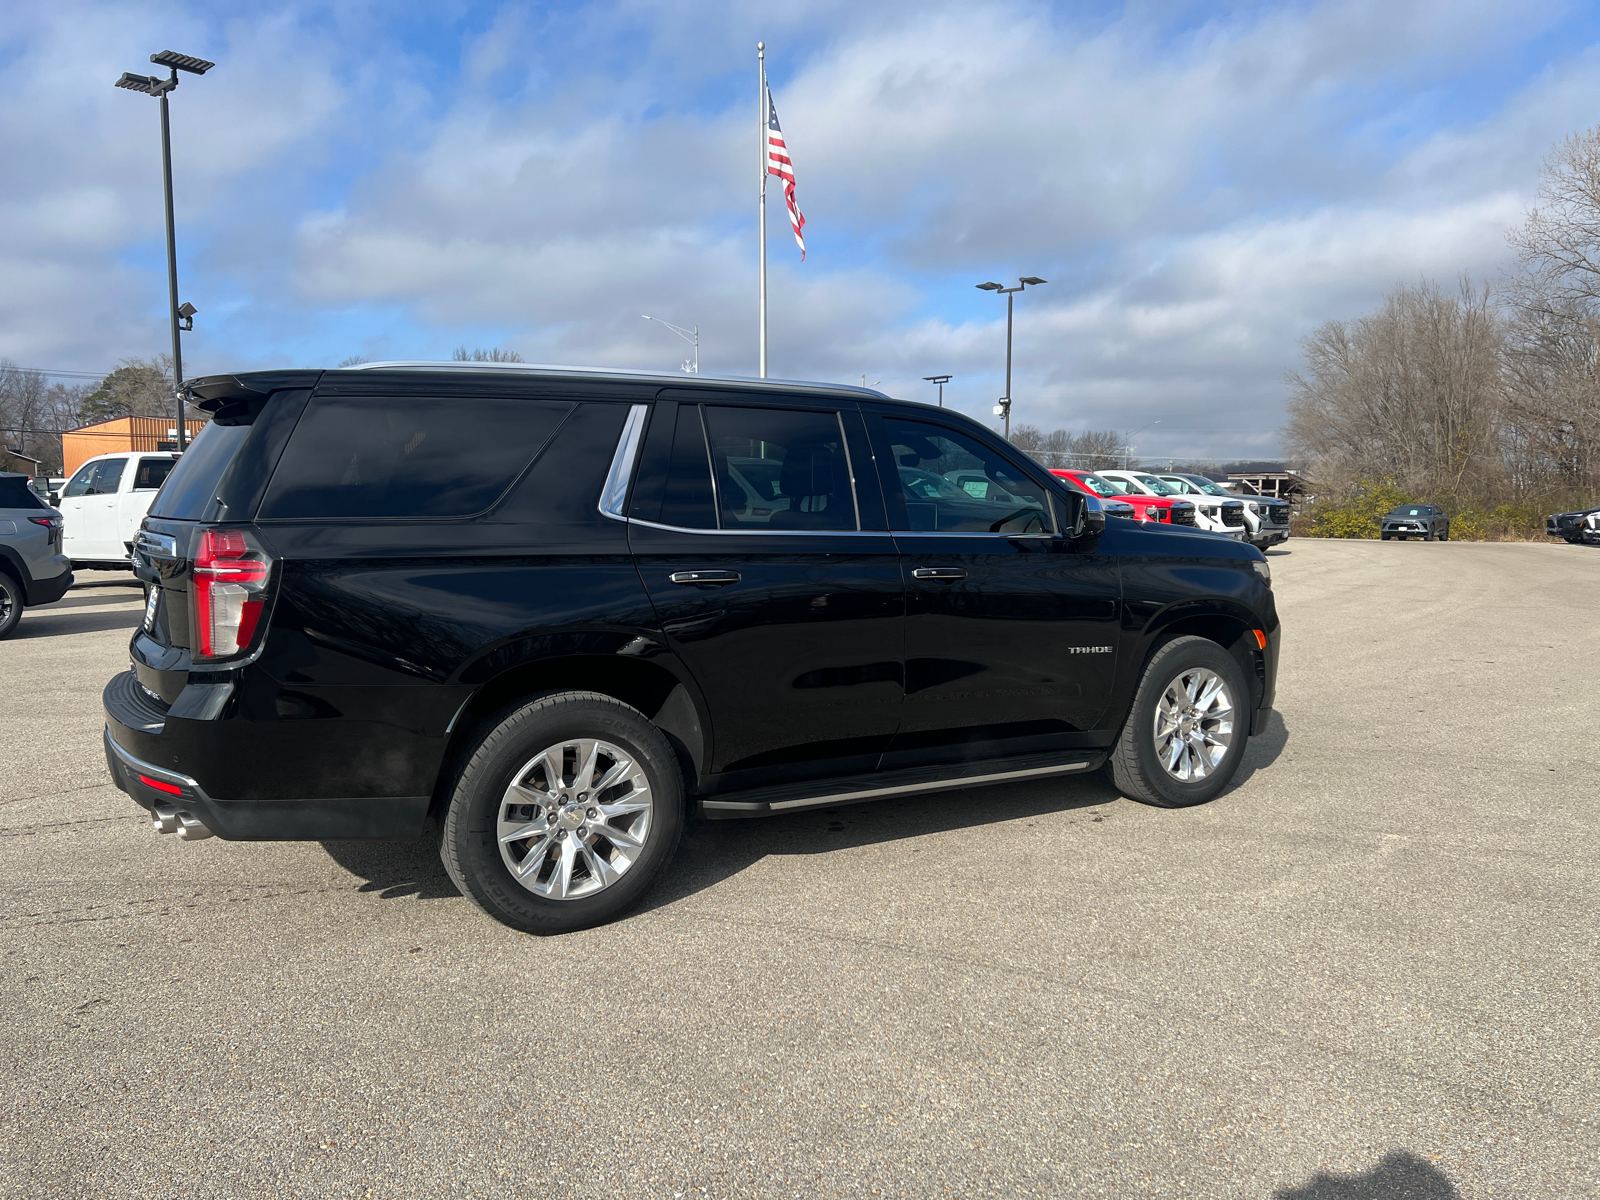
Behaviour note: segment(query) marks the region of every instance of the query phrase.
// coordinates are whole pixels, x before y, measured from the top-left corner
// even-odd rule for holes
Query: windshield
[[[1403,507],[1395,509],[1390,515],[1397,517],[1429,517],[1432,513],[1432,508],[1427,506],[1414,506],[1412,507]]]
[[[1174,488],[1152,475],[1135,473],[1134,478],[1157,496],[1170,496],[1175,494]]]
[[[1088,488],[1103,497],[1122,495],[1127,494],[1128,486],[1120,481],[1109,480],[1093,474],[1083,474],[1076,477]]]
[[[1229,496],[1233,495],[1228,490],[1223,488],[1213,481],[1200,476],[1187,475],[1176,478],[1186,481],[1192,489],[1211,496]]]

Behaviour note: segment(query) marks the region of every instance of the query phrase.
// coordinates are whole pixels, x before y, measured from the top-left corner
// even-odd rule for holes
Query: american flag
[[[767,174],[779,177],[782,181],[792,228],[796,242],[802,253],[802,262],[806,258],[802,231],[806,221],[797,204],[795,194],[796,185],[792,165],[769,89],[767,93]]]

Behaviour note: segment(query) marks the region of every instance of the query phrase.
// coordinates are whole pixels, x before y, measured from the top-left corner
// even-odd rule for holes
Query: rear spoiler
[[[291,371],[250,373],[242,377],[233,375],[217,375],[201,377],[186,382],[181,389],[182,398],[221,425],[250,425],[275,391],[291,387],[314,388],[322,373],[319,369]]]

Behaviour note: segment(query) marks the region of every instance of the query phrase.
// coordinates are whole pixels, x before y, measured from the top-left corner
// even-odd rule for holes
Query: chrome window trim
[[[651,406],[645,404],[635,404],[630,407],[602,492],[598,508],[602,515],[615,520],[626,521],[625,507],[635,462],[642,443],[642,430]]]
[[[1059,536],[1053,532],[1038,534],[1011,534],[983,531],[953,531],[891,530],[890,535],[897,537],[954,538],[987,538],[1007,540],[1049,540]]]
[[[627,518],[628,524],[670,532],[720,536],[767,536],[820,538],[825,537],[887,537],[895,536],[888,530],[809,530],[767,529],[752,527],[710,529],[683,527],[631,517]]]

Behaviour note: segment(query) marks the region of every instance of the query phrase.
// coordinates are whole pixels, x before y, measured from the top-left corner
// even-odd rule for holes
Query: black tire
[[[1423,540],[1426,542],[1431,542],[1435,540],[1435,534],[1431,531],[1423,535]]]
[[[0,639],[6,638],[16,629],[24,607],[24,596],[20,585],[7,571],[0,571]]]
[[[491,917],[513,928],[533,934],[556,934],[590,927],[616,918],[640,899],[672,859],[684,826],[684,788],[680,765],[664,735],[637,710],[611,697],[590,692],[562,692],[539,697],[491,718],[488,729],[457,775],[443,823],[440,851],[445,868],[457,887]],[[520,771],[543,750],[561,741],[578,737],[597,738],[614,744],[639,764],[651,789],[652,805],[643,848],[620,878],[593,894],[573,899],[543,898],[519,884],[502,858],[496,830],[506,790]]]
[[[1382,533],[1384,534],[1380,534],[1380,540],[1390,540],[1391,535],[1387,533]]]
[[[1251,697],[1245,677],[1235,657],[1215,642],[1195,636],[1181,636],[1162,646],[1147,665],[1125,723],[1108,761],[1109,774],[1116,789],[1128,798],[1160,807],[1179,808],[1202,804],[1215,798],[1230,782],[1242,759],[1249,735]],[[1207,668],[1223,678],[1233,703],[1232,740],[1225,754],[1205,778],[1195,782],[1184,782],[1167,771],[1157,757],[1154,725],[1157,706],[1166,688],[1184,672],[1197,667]]]
[[[1443,542],[1449,542],[1449,531],[1447,526],[1446,529],[1439,535],[1439,540]]]

